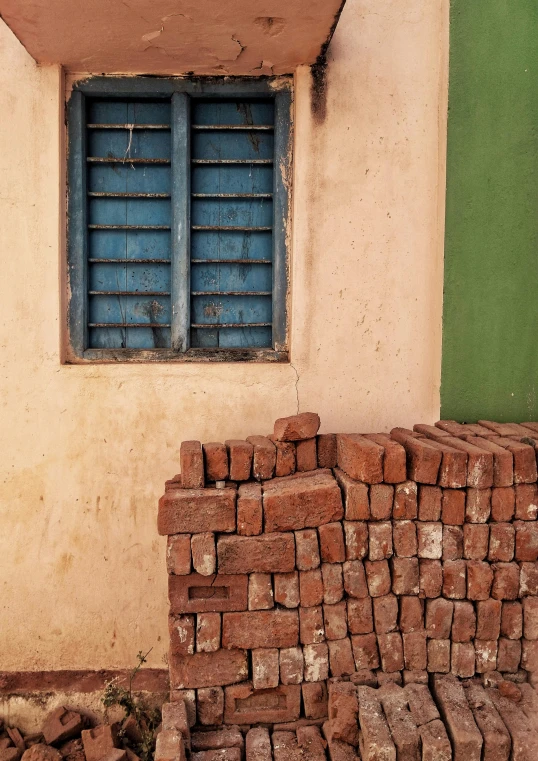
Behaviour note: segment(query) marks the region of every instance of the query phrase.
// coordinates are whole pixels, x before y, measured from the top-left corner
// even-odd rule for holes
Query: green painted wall
[[[443,348],[441,399],[443,417],[474,422],[477,418],[515,421],[538,420],[538,0],[451,0],[447,190]]]

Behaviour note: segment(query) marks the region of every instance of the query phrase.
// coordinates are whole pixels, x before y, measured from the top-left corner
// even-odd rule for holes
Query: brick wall
[[[182,442],[180,456],[182,473],[167,483],[159,505],[158,533],[168,536],[168,548],[171,700],[185,699],[192,723],[208,727],[230,724],[249,725],[323,720],[327,713],[327,682],[335,679],[360,684],[426,682],[430,674],[450,672],[460,679],[495,671],[521,682],[538,669],[538,564],[537,423],[462,425],[452,421],[392,430],[390,434],[318,434],[319,417],[311,412],[276,421],[274,434],[218,443]]]

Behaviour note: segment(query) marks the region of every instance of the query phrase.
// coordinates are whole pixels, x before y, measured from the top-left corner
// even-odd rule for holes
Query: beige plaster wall
[[[315,115],[311,108],[309,70],[297,72],[292,333],[292,365],[231,365],[64,366],[60,362],[61,175],[62,78],[58,68],[39,68],[0,21],[0,242],[1,418],[0,571],[0,670],[126,668],[134,663],[137,650],[153,648],[148,665],[165,664],[167,606],[163,540],[155,534],[156,503],[165,479],[178,471],[178,450],[181,439],[220,440],[271,431],[273,418],[303,410],[319,410],[324,430],[379,430],[438,417],[442,284],[442,238],[447,47],[447,0],[386,2],[381,10],[376,0],[349,0],[332,45],[326,84],[325,117],[321,93]]]

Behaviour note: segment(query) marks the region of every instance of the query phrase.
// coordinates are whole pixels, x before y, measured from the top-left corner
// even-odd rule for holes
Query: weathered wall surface
[[[442,416],[475,422],[478,417],[503,420],[534,420],[538,417],[536,329],[538,321],[538,268],[535,263],[538,243],[538,221],[536,200],[538,196],[538,100],[536,63],[538,55],[538,5],[532,0],[507,3],[503,0],[483,0],[471,3],[455,0],[451,3],[450,48],[450,116],[448,128],[448,170],[446,236],[446,269],[443,343]]]
[[[164,543],[156,534],[156,503],[165,478],[177,470],[179,441],[267,433],[276,417],[312,408],[321,412],[323,430],[372,430],[438,418],[441,314],[447,1],[386,4],[382,14],[374,0],[349,0],[331,47],[325,90],[318,91],[318,109],[312,113],[309,71],[297,74],[291,365],[64,366],[60,362],[61,170],[62,81],[57,68],[38,69],[9,31],[0,26],[0,169],[0,249],[4,263],[0,282],[2,451],[0,562],[2,625],[0,629],[0,670],[120,668],[133,665],[137,651],[153,647],[148,666],[163,666],[168,639]]]

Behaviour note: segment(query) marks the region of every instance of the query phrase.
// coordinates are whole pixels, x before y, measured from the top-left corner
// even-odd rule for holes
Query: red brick
[[[508,761],[510,755],[511,743],[510,736],[504,724],[487,693],[481,686],[469,682],[465,691],[467,700],[473,712],[474,718],[484,738],[484,746],[483,757],[484,761]]]
[[[192,735],[192,749],[196,751],[213,751],[218,750],[223,751],[229,749],[243,749],[244,745],[244,740],[241,732],[238,727],[227,727],[203,732],[195,731]],[[222,755],[217,755],[215,761],[222,758],[223,761],[227,761],[228,757],[223,752]]]
[[[424,628],[424,601],[415,596],[401,596],[399,600],[400,608],[399,627],[402,632],[407,633]]]
[[[357,671],[364,669],[378,669],[380,664],[377,643],[377,639],[374,633],[360,635],[355,635],[351,637],[354,660]]]
[[[203,451],[205,462],[205,472],[207,481],[219,481],[226,480],[229,475],[227,450],[225,444],[214,442],[203,444]]]
[[[433,692],[448,731],[452,744],[455,761],[467,760],[465,761],[480,761],[483,742],[482,736],[474,720],[471,710],[468,705],[462,685],[453,677],[447,676],[435,676],[433,682]]]
[[[498,640],[500,633],[502,604],[499,600],[491,599],[480,601],[476,605],[477,615],[476,638],[482,640]]]
[[[354,746],[359,745],[358,716],[358,703],[355,688],[349,683],[340,683],[332,683],[329,689],[329,699],[328,710],[330,723],[331,739],[340,740]]]
[[[492,689],[490,695],[493,702],[511,736],[512,743],[511,752],[511,756],[512,761],[525,761],[538,758],[538,735],[535,728],[535,722],[529,720],[517,705],[511,700],[502,696],[498,690]]]
[[[310,476],[304,476],[281,481],[271,481],[264,484],[264,502],[265,532],[292,530],[315,527],[334,521],[343,519],[343,509],[340,490],[334,478],[327,474],[317,474]]]
[[[443,580],[443,572],[440,560],[422,559],[419,562],[419,594],[421,598],[434,598],[441,595]]]
[[[430,438],[427,443],[442,453],[442,458],[438,474],[437,482],[439,486],[446,488],[461,488],[467,486],[467,466],[468,456],[466,452],[448,445],[445,441]]]
[[[476,638],[474,641],[475,655],[475,667],[476,673],[482,674],[483,673],[493,671],[496,669],[497,661],[497,640],[485,640]]]
[[[418,517],[420,521],[439,521],[441,512],[441,508],[442,490],[436,486],[429,486],[420,484],[418,492]]]
[[[292,684],[300,684],[303,680],[303,674],[304,668],[302,647],[293,647],[279,650],[280,674],[280,679],[283,685]]]
[[[248,677],[248,663],[246,653],[240,650],[220,650],[210,653],[197,653],[185,656],[175,656],[171,654],[169,664],[171,689],[188,689],[227,685],[242,681]]]
[[[294,537],[292,533],[279,533],[248,537],[237,536],[219,537],[217,543],[218,567],[220,574],[228,574],[260,572],[270,573],[275,572],[289,573],[295,569],[295,548]]]
[[[519,564],[520,568],[520,585],[519,596],[523,597],[527,595],[538,595],[538,562],[523,562]]]
[[[392,633],[377,635],[377,639],[382,667],[383,671],[389,672],[401,671],[404,667],[402,636],[399,632],[392,632]]]
[[[461,678],[467,678],[472,677],[475,673],[475,666],[476,658],[474,644],[470,642],[461,643],[453,641],[451,649],[451,673]]]
[[[403,761],[417,761],[420,757],[420,739],[416,724],[412,717],[407,705],[407,698],[404,690],[396,685],[388,683],[378,691],[397,751],[397,757]]]
[[[491,596],[499,600],[513,600],[518,597],[519,587],[519,566],[515,563],[497,563],[493,565],[493,571],[494,577],[491,592]]]
[[[538,523],[534,522],[516,521],[514,525],[516,533],[515,548],[515,556],[517,560],[522,561],[533,562],[538,560]]]
[[[399,686],[403,685],[402,671],[397,671],[388,673],[383,671],[378,671],[377,674],[378,684],[379,688],[380,688],[387,684],[394,684]]]
[[[383,447],[384,451],[383,464],[383,481],[386,483],[399,483],[405,481],[407,477],[406,470],[406,453],[404,447],[391,439],[389,435],[383,434],[367,434],[366,438]]]
[[[348,598],[347,603],[347,613],[348,627],[351,634],[367,634],[373,632],[372,599],[369,596],[361,599]]]
[[[373,603],[374,620],[375,630],[377,634],[384,634],[393,631],[397,629],[398,615],[398,600],[395,595],[391,594],[380,597],[374,598]]]
[[[467,596],[466,573],[466,563],[462,560],[457,560],[453,561],[445,561],[443,564],[443,587],[442,592],[445,597],[452,599],[463,599]]]
[[[392,546],[392,523],[388,521],[386,522],[371,522],[368,524],[369,538],[369,560],[373,561],[380,560],[391,557],[393,553]]]
[[[253,454],[253,446],[250,442],[241,440],[227,440],[225,443],[227,450],[229,461],[229,473],[231,481],[246,481],[250,478],[252,466]]]
[[[262,533],[263,518],[262,497],[261,485],[257,483],[246,483],[240,485],[238,490],[237,507],[237,534],[245,536],[254,536]]]
[[[454,602],[442,598],[429,599],[426,604],[426,627],[429,638],[436,639],[450,639],[454,608]]]
[[[440,522],[429,523],[417,522],[418,554],[419,558],[436,559],[442,558],[442,549],[443,527]]]
[[[308,607],[320,605],[323,600],[323,582],[320,568],[308,571],[301,571],[299,575],[300,593],[300,602],[301,606]]]
[[[405,669],[416,671],[425,670],[427,665],[427,656],[426,631],[418,631],[402,634],[403,644]]]
[[[511,521],[514,515],[515,507],[515,490],[513,486],[497,488],[492,489],[491,510],[491,520],[497,522],[504,522]]]
[[[326,636],[328,640],[341,640],[347,636],[346,602],[344,601],[335,604],[323,606],[323,612]]]
[[[175,730],[181,732],[185,741],[186,746],[190,749],[190,726],[186,700],[179,700],[162,704],[162,729],[167,730]],[[135,718],[130,716],[122,725],[123,734],[128,740],[139,741],[142,739],[139,727]]]
[[[299,608],[300,634],[300,640],[302,645],[313,644],[317,644],[326,640],[322,608],[320,605],[315,607]]]
[[[500,634],[504,637],[515,640],[522,638],[523,616],[521,602],[511,601],[506,601],[502,603],[502,609],[500,630]]]
[[[450,525],[445,525],[443,528],[443,552],[442,554],[443,560],[452,560],[461,559],[463,556],[463,530],[460,526]]]
[[[484,560],[488,554],[489,546],[489,526],[486,524],[466,523],[463,528],[463,541],[464,545],[463,552],[465,558],[475,560]]]
[[[453,437],[447,437],[442,440],[442,443],[467,453],[468,457],[467,466],[467,487],[482,489],[493,486],[493,473],[494,469],[493,454],[467,441]]]
[[[182,575],[188,575],[191,571],[191,535],[179,534],[168,536],[166,557],[167,565],[167,570],[169,574]]]
[[[327,642],[329,655],[329,666],[331,677],[338,677],[351,674],[355,671],[355,666],[350,641],[348,637],[340,640],[330,640]]]
[[[538,597],[526,597],[523,601],[523,636],[528,640],[538,640]],[[537,671],[538,669],[538,662],[537,664]]]
[[[534,447],[506,438],[499,437],[491,439],[493,443],[497,444],[512,453],[514,466],[514,481],[516,484],[521,483],[533,483],[537,481],[538,477],[536,458]]]
[[[159,534],[164,535],[187,533],[224,532],[234,532],[236,527],[236,490],[231,488],[219,489],[189,489],[185,488],[168,491],[159,499],[158,528]]]
[[[223,617],[222,648],[246,648],[251,649],[269,647],[285,648],[297,645],[299,640],[299,620],[297,611],[276,609],[268,611],[256,611],[233,613],[225,613]]]
[[[517,427],[511,423],[499,423],[495,421],[480,420],[478,423],[487,429],[491,431],[497,436],[510,436],[518,433]]]
[[[58,744],[70,739],[78,735],[84,727],[84,723],[80,714],[69,710],[62,706],[59,706],[51,712],[48,713],[42,726],[42,733],[47,744]],[[19,734],[18,738],[9,737],[17,746],[20,742],[21,749],[26,746]],[[10,727],[11,733],[14,732]],[[46,761],[46,756],[43,760]]]
[[[441,520],[443,524],[452,525],[463,525],[465,518],[465,498],[466,494],[463,490],[447,489],[443,489],[442,502]]]
[[[452,420],[444,420],[435,422],[435,426],[439,428],[440,430],[448,432],[452,436],[462,436],[473,431],[476,436],[479,433],[488,435],[490,432],[482,426],[475,424],[462,424]]]
[[[361,521],[343,521],[343,525],[345,537],[345,560],[352,560],[362,559],[366,557],[368,553],[368,523]]]
[[[415,722],[418,727],[440,718],[438,710],[432,697],[427,684],[410,684],[405,691],[410,711]]]
[[[476,616],[473,604],[468,601],[456,601],[454,604],[454,611],[451,634],[451,638],[453,642],[462,643],[468,642],[475,637],[476,631]]]
[[[415,522],[411,521],[398,521],[393,523],[393,542],[395,554],[401,557],[412,557],[417,555],[418,548],[417,541],[417,532]]]
[[[465,437],[468,442],[479,447],[479,448],[492,453],[493,457],[493,484],[497,487],[502,487],[511,486],[514,480],[513,463],[513,457],[511,452],[496,444],[492,440],[481,437],[476,437],[471,435]]]
[[[342,598],[344,593],[342,564],[336,564],[322,563],[321,568],[324,594],[323,599],[326,604],[333,604],[339,602]]]
[[[334,469],[334,475],[342,492],[344,503],[346,520],[359,521],[370,519],[370,508],[368,492],[368,486],[351,478],[343,471],[338,468]],[[392,493],[392,487],[389,488]]]
[[[272,582],[272,578],[271,574],[263,573],[253,573],[249,576],[248,599],[248,610],[267,610],[274,607],[274,602]]]
[[[515,542],[515,531],[513,525],[509,523],[493,523],[490,528],[490,539],[488,560],[491,562],[497,561],[508,562],[512,560],[514,556]]]
[[[312,438],[307,440],[297,442],[296,447],[296,468],[298,472],[303,472],[315,470],[317,469],[317,462],[316,439]]]
[[[301,685],[305,717],[308,719],[321,719],[327,717],[328,711],[328,698],[327,687],[324,682],[306,682]],[[300,732],[298,727],[297,735],[299,739]],[[306,753],[306,758],[310,758]],[[304,727],[305,731],[308,728]]]
[[[216,559],[215,536],[213,533],[194,534],[191,539],[191,548],[194,571],[202,575],[207,576],[213,575],[216,571]]]
[[[281,574],[274,574],[273,578],[274,586],[274,597],[275,603],[283,606],[287,608],[294,608],[298,606],[300,602],[299,583],[299,576],[297,571]]]
[[[376,688],[378,685],[378,681],[377,676],[375,672],[367,669],[362,669],[361,670],[354,672],[354,674],[350,675],[350,683],[357,686],[368,686]]]
[[[276,440],[285,441],[299,441],[313,438],[318,432],[320,425],[320,418],[316,413],[306,412],[292,416],[276,419],[274,426],[274,436]]]
[[[303,649],[304,663],[304,678],[306,682],[319,682],[327,679],[329,675],[329,671],[328,648],[327,643],[305,645]]]
[[[492,489],[476,489],[468,488],[466,496],[465,519],[467,523],[486,523],[490,517],[491,509]]]
[[[290,442],[286,442],[275,440],[274,436],[267,437],[274,443],[276,450],[275,477],[285,477],[294,474],[296,470],[296,452],[295,445]]]
[[[271,440],[264,436],[249,436],[246,441],[253,445],[252,475],[254,479],[259,481],[264,480],[271,479],[273,475],[276,463],[276,450],[275,446]]]
[[[392,581],[392,591],[397,595],[418,595],[420,590],[419,587],[419,563],[417,558],[399,558],[393,557],[391,561]]]
[[[521,667],[529,672],[538,672],[538,640],[530,640],[523,638],[521,641],[522,650],[521,651]]]
[[[427,641],[427,669],[429,673],[447,673],[450,671],[451,651],[451,642],[449,639],[443,640],[438,640],[432,639]]]
[[[198,441],[183,441],[180,447],[180,458],[182,487],[186,489],[196,489],[204,487],[204,467],[202,449],[202,444]]]
[[[370,487],[370,511],[372,520],[390,520],[392,513],[394,498],[394,487],[388,484],[375,484]]]
[[[470,560],[466,561],[467,569],[467,598],[470,600],[484,600],[489,597],[493,581],[493,570],[487,562]]]
[[[189,728],[192,728],[196,723],[196,690],[194,689],[183,690],[179,689],[170,689],[170,703],[180,701],[184,703],[186,710]],[[222,690],[219,687],[214,689]]]
[[[247,610],[247,593],[248,577],[244,575],[227,575],[203,576],[196,574],[192,574],[188,576],[169,576],[169,597],[171,613],[186,613],[219,612],[233,610]]]
[[[215,652],[220,648],[221,628],[221,615],[218,613],[202,613],[197,615],[196,638],[196,648],[197,652]]]
[[[312,570],[319,567],[320,563],[319,547],[318,542],[318,535],[316,529],[309,529],[295,532],[296,556],[296,562],[297,568],[301,571],[305,571]]]
[[[359,702],[359,724],[361,729],[360,744],[360,754],[364,761],[396,761],[396,751],[382,707],[379,701],[379,692],[365,686],[359,686],[357,691]]]
[[[358,434],[337,434],[337,458],[338,466],[353,479],[372,484],[383,482],[383,461],[384,449],[374,442]]]
[[[301,698],[301,685],[283,685],[270,690],[254,691],[251,682],[227,687],[225,691],[225,723],[244,725],[262,723],[277,723],[297,720],[300,716]]]
[[[521,639],[508,639],[505,637],[499,637],[499,648],[497,652],[497,670],[506,673],[513,674],[518,670],[521,659]]]
[[[154,757],[156,761],[186,761],[186,752],[184,739],[180,731],[175,730],[162,730],[157,736]],[[128,758],[126,750],[116,750],[114,751],[109,751],[104,755],[100,756],[101,761],[121,761]]]
[[[252,682],[254,690],[274,688],[278,686],[279,682],[279,653],[278,649],[272,648],[264,648],[262,649],[256,649],[252,650]]]
[[[380,561],[365,561],[364,565],[366,573],[368,589],[368,593],[373,597],[377,597],[388,594],[391,590],[391,578],[388,563],[385,559]],[[353,564],[353,572],[358,569],[360,561],[351,561],[343,565],[345,570]],[[346,583],[346,591],[353,596],[360,597],[361,594],[352,594]]]
[[[344,588],[346,593],[351,597],[360,598],[367,597],[374,590],[387,588],[386,592],[381,591],[381,595],[390,592],[390,576],[385,560],[385,565],[381,571],[377,567],[377,563],[365,562],[373,567],[369,571],[372,580],[366,580],[365,568],[361,560],[356,561],[346,561],[343,565]]]
[[[538,487],[536,483],[530,484],[518,484],[515,488],[515,519],[522,520],[532,521],[536,520],[538,512]]]
[[[406,450],[407,469],[408,477],[414,481],[427,484],[436,484],[442,457],[442,453],[433,446],[430,442],[423,438],[415,438],[409,430],[398,428],[391,430],[391,438],[401,444]]]
[[[323,468],[336,468],[337,462],[337,455],[336,434],[321,434],[317,436],[317,447],[318,467]]]
[[[392,516],[394,520],[413,520],[417,518],[418,508],[417,495],[418,493],[416,481],[406,481],[395,486],[394,501]]]
[[[341,563],[345,561],[346,556],[343,531],[341,522],[335,522],[320,526],[318,530],[321,555],[322,561],[328,563]]]

